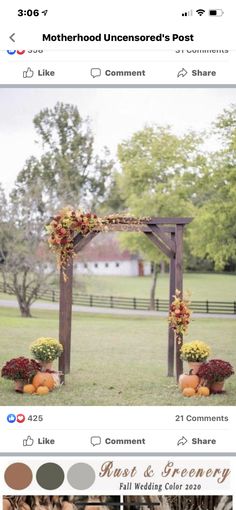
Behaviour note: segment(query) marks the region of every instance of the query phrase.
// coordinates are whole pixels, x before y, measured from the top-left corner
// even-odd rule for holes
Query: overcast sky
[[[46,107],[53,107],[57,101],[68,102],[77,105],[82,116],[90,118],[95,140],[95,149],[97,153],[106,145],[114,157],[118,143],[127,138],[146,124],[156,123],[162,125],[171,124],[176,133],[181,134],[188,129],[201,130],[207,128],[221,111],[232,103],[236,103],[236,89],[231,89],[0,89],[0,125],[1,175],[0,180],[7,191],[11,189],[18,173],[21,169],[26,159],[31,155],[38,155],[35,142],[36,138],[32,122],[33,116]]]

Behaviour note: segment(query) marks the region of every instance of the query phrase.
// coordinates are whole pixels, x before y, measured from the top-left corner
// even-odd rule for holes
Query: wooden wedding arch
[[[118,222],[110,223],[106,226],[106,231],[142,232],[149,240],[169,258],[170,275],[169,290],[169,304],[171,304],[176,289],[183,291],[183,232],[185,225],[191,222],[193,218],[171,217],[157,217],[135,220],[134,218],[124,219],[121,217]],[[59,316],[59,339],[63,346],[63,353],[59,360],[59,369],[62,374],[62,382],[65,382],[65,375],[70,372],[71,352],[71,338],[72,304],[73,270],[73,259],[72,256],[66,268],[61,268],[60,273],[60,293]],[[174,331],[168,327],[168,365],[167,376],[174,376],[174,361],[176,366],[176,377],[178,378],[183,369],[183,363],[180,357],[179,353],[183,339],[175,343],[175,338]],[[74,248],[73,249],[74,253],[78,253],[102,230],[98,227],[85,236],[81,234],[77,234],[73,241]]]

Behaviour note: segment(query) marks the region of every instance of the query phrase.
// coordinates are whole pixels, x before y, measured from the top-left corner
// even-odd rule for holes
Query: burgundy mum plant
[[[218,359],[213,359],[206,363],[205,363],[201,366],[200,367],[198,371],[198,376],[208,382],[208,383],[221,382],[228,378],[232,375],[234,374],[234,370],[231,364],[228,362]]]
[[[16,381],[17,380],[30,381],[37,372],[41,370],[41,367],[39,363],[32,359],[22,357],[14,358],[6,362],[1,371],[1,376],[7,379]]]

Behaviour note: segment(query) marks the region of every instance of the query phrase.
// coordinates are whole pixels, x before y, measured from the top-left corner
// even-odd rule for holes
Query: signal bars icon
[[[182,16],[186,17],[187,16],[192,16],[194,15],[194,11],[192,10],[188,11],[184,12],[183,11]],[[202,16],[206,11],[203,9],[199,9],[195,11],[197,12],[196,13],[200,16]]]
[[[182,16],[193,16],[194,12],[195,11],[192,10],[182,13]]]

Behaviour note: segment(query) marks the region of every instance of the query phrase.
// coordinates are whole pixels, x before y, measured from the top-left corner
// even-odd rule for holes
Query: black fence
[[[88,307],[113,308],[118,309],[141,310],[150,310],[150,300],[145,298],[129,297],[108,296],[98,295],[92,295],[73,292],[73,304]],[[227,314],[229,315],[236,314],[236,301],[229,302],[204,300],[206,301],[191,301],[190,309],[197,313],[210,314]],[[55,289],[48,289],[38,296],[38,299],[54,302],[59,302],[59,290]],[[162,299],[155,299],[155,311],[168,312],[169,304],[168,300]],[[8,288],[1,283],[0,284],[0,292],[12,294]]]

